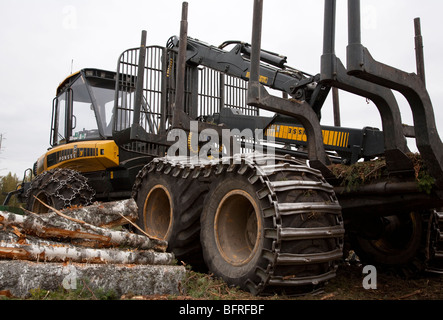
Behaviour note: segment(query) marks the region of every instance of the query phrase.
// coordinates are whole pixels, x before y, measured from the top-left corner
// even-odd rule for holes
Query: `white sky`
[[[30,167],[49,148],[49,135],[52,103],[57,85],[70,74],[72,59],[74,71],[87,67],[115,70],[118,56],[123,50],[139,46],[141,30],[146,29],[148,33],[148,45],[164,45],[170,36],[179,34],[182,0],[39,0],[0,0],[0,7],[0,98],[0,133],[4,135],[0,153],[0,176],[10,171],[21,177],[25,169]],[[441,16],[443,2],[438,0],[362,0],[362,41],[376,60],[409,72],[415,72],[414,34],[413,21],[414,17],[421,17],[425,51],[427,85],[435,110],[438,130],[443,134],[443,93],[440,89],[443,83],[442,38],[443,20]],[[323,0],[265,0],[262,48],[288,56],[288,65],[312,74],[319,73],[323,27]],[[189,36],[217,46],[226,40],[239,40],[250,42],[251,37],[253,0],[189,0]],[[381,127],[377,109],[363,98],[341,92],[342,126],[358,128],[369,126]],[[346,1],[339,0],[337,11],[337,25],[336,54],[346,66],[345,48],[347,44]],[[396,94],[401,108],[404,123],[413,124],[409,106],[401,95]],[[323,110],[323,124],[332,125],[332,104],[329,99]]]

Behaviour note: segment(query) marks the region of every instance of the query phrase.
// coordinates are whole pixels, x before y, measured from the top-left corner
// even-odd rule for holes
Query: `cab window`
[[[72,89],[72,112],[72,117],[71,124],[72,128],[71,132],[70,141],[85,140],[99,139],[100,137],[97,124],[97,121],[92,100],[83,77],[81,75],[74,83],[71,87]]]

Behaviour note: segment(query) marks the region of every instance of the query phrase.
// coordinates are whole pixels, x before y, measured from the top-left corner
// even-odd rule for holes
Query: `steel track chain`
[[[25,194],[26,200],[30,197],[32,192],[38,189],[44,191],[49,199],[53,197],[61,200],[64,204],[64,208],[70,207],[74,205],[78,205],[78,203],[72,203],[72,201],[78,198],[81,198],[82,205],[87,205],[92,204],[95,196],[95,190],[91,188],[87,182],[87,179],[74,170],[68,169],[53,169],[55,170],[46,171],[37,176],[32,182],[30,187]],[[50,185],[56,186],[51,189]],[[69,190],[69,192],[62,192],[65,190]]]
[[[218,176],[224,172],[231,172],[247,176],[250,183],[262,185],[257,196],[262,199],[267,199],[269,204],[268,208],[264,210],[265,219],[272,219],[274,228],[270,230],[265,230],[265,237],[272,239],[272,248],[261,252],[268,262],[266,269],[257,268],[256,273],[260,281],[256,283],[250,282],[247,286],[252,293],[257,294],[272,293],[272,289],[284,287],[318,286],[335,277],[339,262],[343,257],[344,229],[340,206],[336,197],[332,186],[326,181],[318,170],[308,167],[302,161],[286,156],[258,156],[254,154],[245,154],[217,160],[199,161],[195,158],[183,157],[156,158],[139,172],[134,185],[132,197],[135,197],[146,175],[155,170],[178,178],[193,179],[204,178],[211,181],[211,177]],[[310,228],[291,228],[283,227],[282,220],[291,215],[313,214],[313,213],[332,215],[335,221],[334,225],[326,227]],[[308,203],[279,203],[279,194],[291,189],[314,190],[327,193],[329,197],[329,201]],[[286,243],[296,240],[313,240],[327,239],[335,244],[332,249],[325,252],[300,254],[287,251]],[[293,275],[281,276],[281,269],[315,264],[328,264],[328,269],[318,274],[301,276]],[[316,177],[315,181],[296,180],[278,181],[273,181],[269,178],[276,173],[290,173],[296,172],[302,175],[308,174]]]

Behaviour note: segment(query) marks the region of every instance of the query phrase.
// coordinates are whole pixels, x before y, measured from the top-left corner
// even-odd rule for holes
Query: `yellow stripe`
[[[333,137],[333,131],[330,131],[328,145],[332,145]]]
[[[293,140],[294,140],[294,127],[289,127],[289,132],[290,132],[288,136],[288,139]]]
[[[296,140],[301,141],[302,141],[303,138],[301,133],[301,129],[298,127],[296,127],[296,133],[297,131]]]
[[[288,126],[284,126],[283,129],[283,131],[282,136],[283,134],[283,139],[288,139],[288,131],[289,127]]]
[[[293,140],[299,140],[299,128],[297,127],[293,127],[293,132],[294,130],[293,135]]]
[[[338,132],[336,131],[334,131],[334,133],[333,146],[337,146],[337,140]]]
[[[270,133],[272,137],[275,137],[276,135],[276,127],[277,126],[273,125],[271,127],[271,132]]]
[[[341,132],[339,132],[338,137],[338,143],[337,143],[339,147],[342,147],[342,141],[343,133]]]
[[[325,130],[324,139],[323,138],[324,144],[328,144],[330,132],[329,130]]]
[[[278,133],[278,138],[282,138],[283,134],[283,130],[282,126],[277,126],[278,130],[277,129]]]
[[[305,129],[302,127],[296,127],[284,125],[278,125],[272,124],[266,131],[266,136],[272,136],[276,138],[298,141],[307,141],[307,137]],[[322,130],[323,142],[326,145],[335,146],[340,147],[347,148],[349,142],[349,138],[350,134],[346,132],[337,131],[331,130]]]

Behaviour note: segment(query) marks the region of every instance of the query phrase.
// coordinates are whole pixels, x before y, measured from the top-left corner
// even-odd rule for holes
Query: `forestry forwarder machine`
[[[311,75],[287,66],[286,57],[261,49],[262,0],[254,0],[252,44],[229,40],[217,48],[187,36],[187,2],[183,3],[180,37],[170,37],[166,47],[146,46],[146,31],[142,33],[141,47],[127,50],[120,56],[116,72],[85,68],[60,83],[52,106],[51,147],[33,166],[34,179],[9,195],[17,194],[33,213],[46,210],[35,197],[57,208],[134,197],[139,209],[138,225],[151,236],[167,240],[177,259],[195,266],[206,266],[215,276],[256,294],[264,294],[283,290],[287,293],[310,290],[333,278],[347,248],[353,248],[363,263],[408,272],[428,270],[441,271],[442,245],[443,238],[440,234],[443,215],[438,212],[443,200],[443,146],[436,129],[432,105],[425,86],[419,22],[416,27],[418,73],[407,73],[375,61],[360,40],[360,0],[348,0],[349,44],[347,48],[347,69],[335,55],[335,0],[325,0],[324,43],[320,75]],[[374,102],[381,116],[383,130],[372,128],[357,129],[320,126],[321,110],[327,95],[338,89],[364,97]],[[384,170],[375,181],[353,187],[346,186],[343,176],[331,173],[335,165],[348,167],[376,163],[384,160]],[[420,158],[432,184],[425,191],[419,186],[405,136],[415,137]],[[399,108],[391,90],[399,91],[406,97],[412,109],[414,126],[402,126]],[[258,115],[263,110],[273,112],[273,116]],[[268,93],[270,89],[280,92],[281,97]]]

